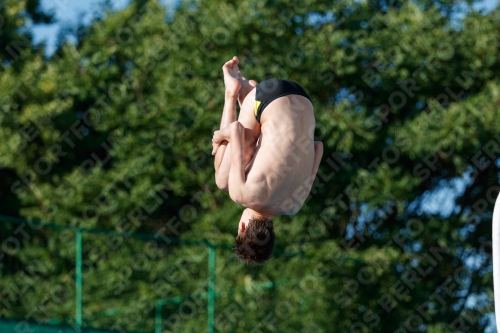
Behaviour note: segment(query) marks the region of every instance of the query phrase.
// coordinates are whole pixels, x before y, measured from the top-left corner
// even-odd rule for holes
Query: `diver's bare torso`
[[[212,140],[216,184],[219,189],[228,191],[231,199],[247,208],[242,215],[248,214],[269,219],[276,215],[293,215],[299,211],[309,194],[319,166],[323,152],[323,143],[314,141],[315,121],[313,107],[304,90],[297,84],[290,81],[281,80],[272,88],[278,96],[272,96],[266,81],[260,89],[255,80],[247,80],[240,74],[238,66],[239,61],[236,56],[225,63],[223,67],[225,90],[225,100],[219,130],[215,131]],[[236,104],[237,100],[242,108],[236,120]],[[256,103],[256,95],[259,88],[259,101]]]
[[[312,104],[306,97],[298,95],[288,95],[276,99],[267,106],[261,116],[261,132],[252,157],[245,170],[248,183],[253,184],[249,189],[247,202],[240,202],[244,206],[274,215],[292,215],[298,212],[309,194],[314,176],[313,171],[315,153],[314,138],[315,119]],[[255,89],[245,98],[245,103],[252,103],[255,99]]]

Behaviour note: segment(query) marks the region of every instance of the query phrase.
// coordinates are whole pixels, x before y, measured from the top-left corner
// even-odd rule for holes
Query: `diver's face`
[[[238,230],[238,234],[239,234],[244,232],[246,227],[246,223],[244,221],[240,221],[239,223]]]
[[[238,234],[244,232],[248,225],[249,221],[249,220],[252,216],[251,217],[251,212],[247,209],[246,208],[243,212],[241,217],[240,220],[238,228]]]

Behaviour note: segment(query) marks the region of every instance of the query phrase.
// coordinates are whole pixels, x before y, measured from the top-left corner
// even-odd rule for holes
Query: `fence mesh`
[[[192,241],[169,238],[159,235],[122,233],[97,229],[86,229],[27,221],[20,219],[0,216],[0,243],[1,247],[0,282],[0,320],[6,332],[23,323],[40,333],[75,331],[90,332],[100,329],[134,332],[170,332],[179,331],[238,332],[238,320],[244,320],[245,311],[251,310],[266,317],[266,313],[278,309],[276,299],[287,298],[286,306],[277,311],[290,312],[290,306],[299,309],[304,315],[311,302],[290,292],[289,288],[303,280],[284,280],[280,282],[235,280],[237,267],[231,264],[235,259],[229,245],[213,244],[206,241]],[[259,277],[265,277],[267,267],[259,269]],[[263,319],[258,325],[275,325]],[[247,273],[242,279],[251,278]]]

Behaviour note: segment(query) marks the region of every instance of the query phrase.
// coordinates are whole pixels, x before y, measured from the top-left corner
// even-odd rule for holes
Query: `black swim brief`
[[[265,108],[273,101],[277,98],[293,94],[304,96],[310,100],[310,98],[302,87],[298,84],[292,81],[274,78],[272,79],[266,80],[259,83],[256,88],[255,107],[254,113],[256,118],[259,122],[262,114]]]

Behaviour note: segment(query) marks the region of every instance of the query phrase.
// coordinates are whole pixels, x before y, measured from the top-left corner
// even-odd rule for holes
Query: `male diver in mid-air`
[[[314,140],[315,119],[312,104],[309,97],[302,87],[294,82],[275,78],[258,83],[253,80],[247,80],[240,72],[238,66],[239,59],[235,56],[224,64],[223,69],[225,89],[225,102],[220,127],[214,134],[212,139],[216,182],[219,189],[228,191],[232,200],[246,207],[240,219],[236,241],[236,254],[238,259],[247,263],[262,264],[271,256],[274,245],[273,217],[277,215],[294,215],[299,211],[310,192],[323,154],[323,144]],[[236,117],[236,101],[241,105],[238,121]]]

